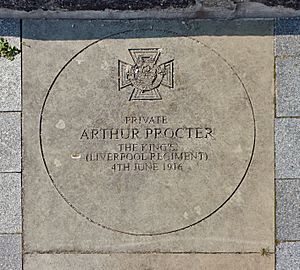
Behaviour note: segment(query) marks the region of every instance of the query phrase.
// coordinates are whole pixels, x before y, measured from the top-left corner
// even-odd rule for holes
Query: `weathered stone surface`
[[[14,233],[21,232],[22,225],[21,210],[21,177],[19,173],[1,173],[0,176],[0,233]]]
[[[17,55],[13,61],[8,60],[4,58],[0,58],[0,111],[16,111],[21,110],[21,56]],[[20,48],[20,20],[0,20],[0,36],[8,40],[11,45]]]
[[[276,180],[276,204],[277,240],[300,240],[300,233],[299,229],[300,219],[300,179],[292,179],[288,180]]]
[[[300,119],[276,119],[276,133],[275,135],[276,139],[275,143],[276,151],[276,178],[299,178],[300,176],[299,163],[300,165],[300,147],[299,143],[300,135]]]
[[[228,252],[259,251],[263,247],[270,247],[272,252],[274,230],[273,157],[273,54],[272,22],[257,22],[229,23],[200,21],[194,20],[185,25],[180,21],[168,21],[82,22],[77,29],[77,22],[39,21],[26,21],[23,26],[27,47],[23,50],[24,68],[24,129],[25,245],[26,251],[72,250],[93,252],[98,251],[179,251]],[[149,151],[141,149],[141,144],[168,144],[169,150],[152,150],[154,157],[159,153],[203,152],[203,159],[177,161],[168,172],[163,170],[167,160],[150,160],[157,165],[150,171],[136,172],[134,162],[126,160],[130,169],[115,169],[111,160],[90,161],[89,153],[113,152],[119,157],[120,152],[138,153],[143,152],[149,162]],[[83,130],[93,128],[105,128],[129,127],[138,129],[140,137],[127,140],[99,138],[93,141]],[[177,138],[154,138],[153,132],[146,138],[144,132],[149,129],[190,127],[197,126],[207,128],[207,134],[197,135],[199,140],[182,130]],[[163,123],[126,123],[126,116],[163,116]],[[158,56],[158,47],[160,54],[155,66],[142,66],[145,57]],[[137,150],[120,150],[120,143],[137,143]],[[238,31],[239,36],[227,36],[228,32]],[[249,31],[260,36],[246,36]],[[132,77],[130,70],[136,71],[137,77]],[[257,211],[259,201],[265,206]],[[66,37],[73,37],[67,42],[60,41]],[[219,36],[212,37],[209,33],[216,33],[216,28]],[[147,89],[154,83],[158,83],[154,88]]]
[[[230,0],[204,0],[200,2],[205,6],[203,7],[216,8],[221,8],[219,7],[230,9],[235,9],[236,7],[236,1]]]
[[[163,270],[176,270],[189,269],[191,270],[206,269],[241,270],[239,269],[256,270],[260,269],[269,270],[274,270],[274,256],[263,257],[259,254],[255,254],[241,255],[237,254],[221,255],[203,254],[191,255],[183,254],[179,255],[159,254],[138,254],[100,255],[46,255],[26,255],[24,270],[53,270],[58,269],[71,270],[94,269],[109,270],[113,269],[124,270],[148,270],[152,269]]]
[[[300,263],[300,243],[298,242],[288,242],[286,243],[281,243],[277,246],[276,251],[276,270],[298,269],[299,269]]]
[[[12,0],[4,0],[0,2],[0,7],[5,8],[29,11],[40,9],[45,10],[67,10],[71,11],[78,10],[103,10],[107,9],[118,10],[133,10],[156,9],[163,9],[171,7],[174,8],[186,8],[197,4],[202,5],[205,9],[206,7],[213,8],[222,8],[231,10],[236,8],[236,4],[247,2],[261,3],[272,7],[276,6],[297,9],[300,7],[299,2],[296,0],[287,1],[283,0],[211,0],[156,0],[148,1],[144,0],[140,1],[130,0],[125,1],[117,0],[92,1],[90,0],[51,0],[53,1],[45,0],[40,0],[36,1],[30,0],[24,0],[20,1]]]
[[[15,113],[9,112],[4,113],[0,113],[0,135],[1,133],[0,140],[0,172],[21,172],[21,120],[20,113],[14,112]]]
[[[120,10],[137,10],[153,8],[169,8],[167,7],[183,8],[195,4],[195,0],[153,0],[149,1],[143,0],[142,1],[130,0],[123,1],[119,0],[114,0],[96,1],[86,0],[82,1],[78,0],[51,1],[47,0],[24,0],[20,1],[10,0],[2,0],[0,6],[0,7],[5,8],[24,10],[28,11],[37,9],[50,10],[103,10],[107,9]]]
[[[277,103],[277,108],[276,112],[277,116],[300,116],[300,79],[299,75],[300,71],[300,57],[287,57],[283,58],[276,58],[276,80],[277,100],[276,105]]]
[[[290,8],[298,9],[300,8],[300,4],[298,0],[288,0],[290,1],[282,0],[252,0],[249,2],[255,2],[262,3],[269,6],[280,6]]]
[[[21,270],[22,268],[22,260],[21,241],[21,235],[14,234],[6,235],[1,235],[0,233],[0,269],[7,270]]]
[[[248,2],[261,3],[271,7],[278,6],[289,8],[298,9],[300,8],[299,1],[297,0],[292,0],[288,1],[282,0],[204,0],[200,2],[202,2],[204,7],[219,7],[231,9],[235,9],[237,4],[242,4],[246,2]]]

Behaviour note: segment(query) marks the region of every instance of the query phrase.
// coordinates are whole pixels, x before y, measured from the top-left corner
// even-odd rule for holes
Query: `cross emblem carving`
[[[162,97],[159,91],[159,87],[163,86],[167,87],[171,89],[174,87],[174,60],[171,60],[164,63],[158,64],[161,53],[161,49],[155,48],[149,48],[145,49],[129,49],[129,52],[133,60],[134,64],[130,64],[120,60],[118,62],[118,82],[119,90],[128,87],[134,88],[129,99],[130,101],[135,100],[161,100]]]

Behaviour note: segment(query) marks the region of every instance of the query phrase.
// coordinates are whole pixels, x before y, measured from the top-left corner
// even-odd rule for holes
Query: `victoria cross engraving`
[[[171,89],[174,87],[174,60],[171,60],[164,63],[158,64],[159,58],[161,53],[161,49],[157,48],[148,48],[146,49],[129,49],[129,52],[132,58],[134,63],[133,65],[120,60],[118,62],[118,71],[119,81],[118,85],[120,90],[124,88],[129,87],[133,88],[133,90],[129,100],[161,100],[162,98],[158,88],[162,85]]]

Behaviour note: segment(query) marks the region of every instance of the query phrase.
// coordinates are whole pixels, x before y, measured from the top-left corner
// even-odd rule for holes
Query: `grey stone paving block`
[[[21,57],[19,53],[13,61],[8,60],[4,58],[0,58],[0,111],[16,111],[21,110]],[[20,48],[20,20],[0,20],[0,37],[4,37],[8,40],[10,44]]]
[[[300,53],[300,20],[292,19],[288,19],[284,20],[277,20],[275,27],[276,41],[275,49],[275,53],[277,56],[290,55],[299,55]]]
[[[276,180],[276,196],[277,202],[276,211],[277,233],[277,240],[300,240],[300,231],[299,227],[300,223],[300,179],[295,179],[291,180]]]
[[[276,270],[299,270],[300,268],[300,242],[290,242],[286,243],[281,243],[277,246],[276,259]]]
[[[11,234],[9,235],[0,235],[0,270],[21,270],[22,268],[22,256],[21,245],[22,247],[21,240],[21,235],[15,234]]]
[[[21,168],[21,120],[20,113],[16,112],[12,113],[0,113],[0,172],[20,172]]]
[[[285,119],[276,119],[275,124],[276,124],[275,131],[275,138],[276,160],[276,178],[300,178],[300,143],[299,145],[300,137],[300,119],[283,118]]]
[[[276,58],[276,82],[277,98],[276,107],[277,111],[276,112],[277,116],[299,116],[300,114],[300,57],[289,57],[285,58]]]
[[[21,175],[18,173],[1,173],[0,176],[0,233],[14,233],[21,232],[22,223],[21,212]]]

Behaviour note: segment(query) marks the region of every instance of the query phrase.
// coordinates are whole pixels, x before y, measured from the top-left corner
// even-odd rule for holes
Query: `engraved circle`
[[[131,30],[113,34],[88,45],[70,59],[60,71],[52,83],[44,100],[40,117],[40,145],[43,161],[50,179],[58,193],[76,213],[94,224],[113,231],[125,234],[147,236],[168,234],[189,228],[210,217],[224,206],[233,196],[244,180],[251,164],[254,152],[256,132],[254,112],[249,95],[241,79],[232,66],[217,52],[198,39],[190,37],[183,37],[171,31],[156,29]],[[131,91],[130,86],[118,91],[117,80],[117,61],[122,59],[133,64],[127,49],[141,47],[162,47],[161,64],[175,58],[175,89],[159,86],[164,99],[153,102],[128,100]],[[169,162],[156,161],[161,170],[156,171],[152,162],[150,171],[113,171],[111,161],[87,162],[86,154],[95,151],[103,154],[117,152],[117,146],[126,143],[142,145],[150,144],[154,147],[162,149],[162,145],[175,145],[188,158],[182,161],[182,171],[172,163],[172,169],[168,167]],[[173,130],[199,127],[213,130],[213,140],[197,140],[193,138],[166,137],[162,139],[106,141],[81,141],[82,131],[93,127],[104,128],[129,128]],[[124,122],[125,117],[141,116],[147,119],[153,115],[166,117],[167,124],[131,123],[126,126]],[[206,153],[209,160],[190,160],[189,152]],[[136,38],[137,33],[143,33],[143,40]],[[163,166],[167,166],[167,170],[162,171]],[[137,164],[145,164],[138,160]],[[64,128],[60,125],[63,120]]]

